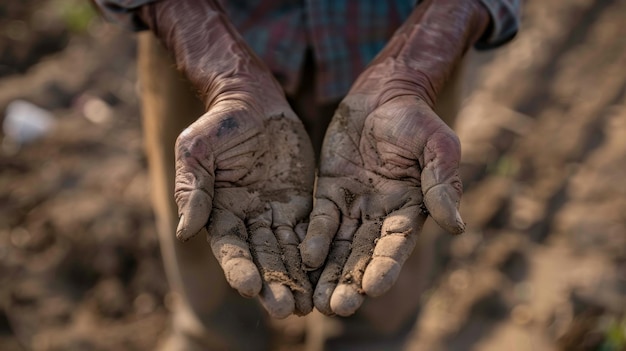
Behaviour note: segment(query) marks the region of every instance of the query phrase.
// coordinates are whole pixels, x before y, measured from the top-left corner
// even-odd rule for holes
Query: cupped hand
[[[458,170],[460,158],[460,143],[453,131],[434,113],[428,98],[415,93],[418,89],[404,80],[401,71],[392,60],[370,68],[362,75],[336,112],[327,132],[322,150],[320,170],[315,193],[315,201],[306,237],[300,247],[304,264],[310,269],[324,267],[313,296],[315,307],[325,314],[351,315],[357,310],[367,296],[377,297],[388,291],[397,279],[402,266],[414,248],[424,222],[429,214],[442,227],[451,233],[462,233],[465,227],[457,209],[462,191]]]
[[[303,237],[310,211],[314,169],[313,155],[309,139],[302,125],[290,108],[281,93],[273,92],[275,84],[267,84],[267,90],[251,94],[235,91],[225,97],[221,96],[212,104],[207,113],[181,133],[176,144],[176,178],[175,195],[180,217],[176,235],[181,240],[185,241],[206,227],[211,248],[222,268],[228,283],[242,295],[248,297],[259,296],[261,302],[272,317],[283,318],[293,313],[304,315],[312,309],[312,287],[302,266],[298,245]],[[250,86],[257,85],[251,80]]]

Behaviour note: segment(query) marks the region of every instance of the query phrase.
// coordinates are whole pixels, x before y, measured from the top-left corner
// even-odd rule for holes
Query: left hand
[[[399,62],[389,59],[370,67],[362,74],[338,109],[328,129],[322,149],[320,171],[308,232],[300,247],[303,263],[311,270],[326,264],[314,293],[314,305],[324,314],[352,315],[364,301],[364,294],[375,297],[387,292],[397,279],[402,266],[412,251],[428,214],[442,227],[452,233],[458,234],[464,231],[465,226],[457,210],[462,191],[458,170],[460,158],[460,144],[456,135],[434,112],[427,99],[417,94],[404,80],[406,69]]]

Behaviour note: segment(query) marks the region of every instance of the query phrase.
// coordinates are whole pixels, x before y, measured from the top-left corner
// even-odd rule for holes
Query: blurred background
[[[456,128],[464,146],[462,171],[466,190],[461,210],[468,225],[467,233],[457,238],[439,237],[436,283],[423,298],[423,314],[415,328],[411,350],[568,350],[626,351],[626,0],[526,0],[521,31],[513,42],[499,50],[470,54],[464,106]],[[168,297],[151,211],[136,84],[134,35],[100,20],[87,0],[3,0],[0,4],[0,294],[0,350],[151,350],[167,329]],[[288,350],[299,350],[296,337]]]

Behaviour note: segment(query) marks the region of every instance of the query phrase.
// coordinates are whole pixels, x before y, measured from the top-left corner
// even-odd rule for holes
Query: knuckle
[[[433,134],[433,138],[438,144],[442,144],[445,147],[447,147],[460,150],[461,144],[460,140],[456,133],[445,124],[439,131]]]
[[[176,150],[183,159],[194,158],[201,159],[206,157],[208,153],[208,146],[202,137],[191,134],[184,132],[179,135],[176,141]]]

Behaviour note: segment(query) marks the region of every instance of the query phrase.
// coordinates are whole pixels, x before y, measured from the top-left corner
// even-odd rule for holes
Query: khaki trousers
[[[157,228],[164,265],[174,302],[172,325],[173,333],[161,348],[168,351],[189,350],[262,350],[277,349],[272,334],[276,331],[256,301],[243,298],[234,290],[229,287],[204,235],[200,234],[186,243],[178,242],[174,236],[178,218],[173,194],[174,186],[174,143],[180,132],[204,113],[204,108],[186,79],[176,70],[173,60],[151,33],[146,32],[139,35],[138,73],[140,82],[144,132],[150,173],[152,201],[157,221]],[[432,262],[432,248],[430,242],[422,239],[414,253],[406,264],[394,288],[382,298],[368,300],[355,316],[347,318],[329,318],[315,312],[304,319],[307,331],[307,350],[400,350],[418,315],[421,294],[428,285]],[[313,95],[313,69],[304,69],[309,74],[303,77],[302,91],[290,99],[293,108],[302,119],[313,141],[317,155],[326,128],[337,104],[316,105]],[[440,98],[438,113],[451,125],[458,109],[459,79],[453,79]]]

